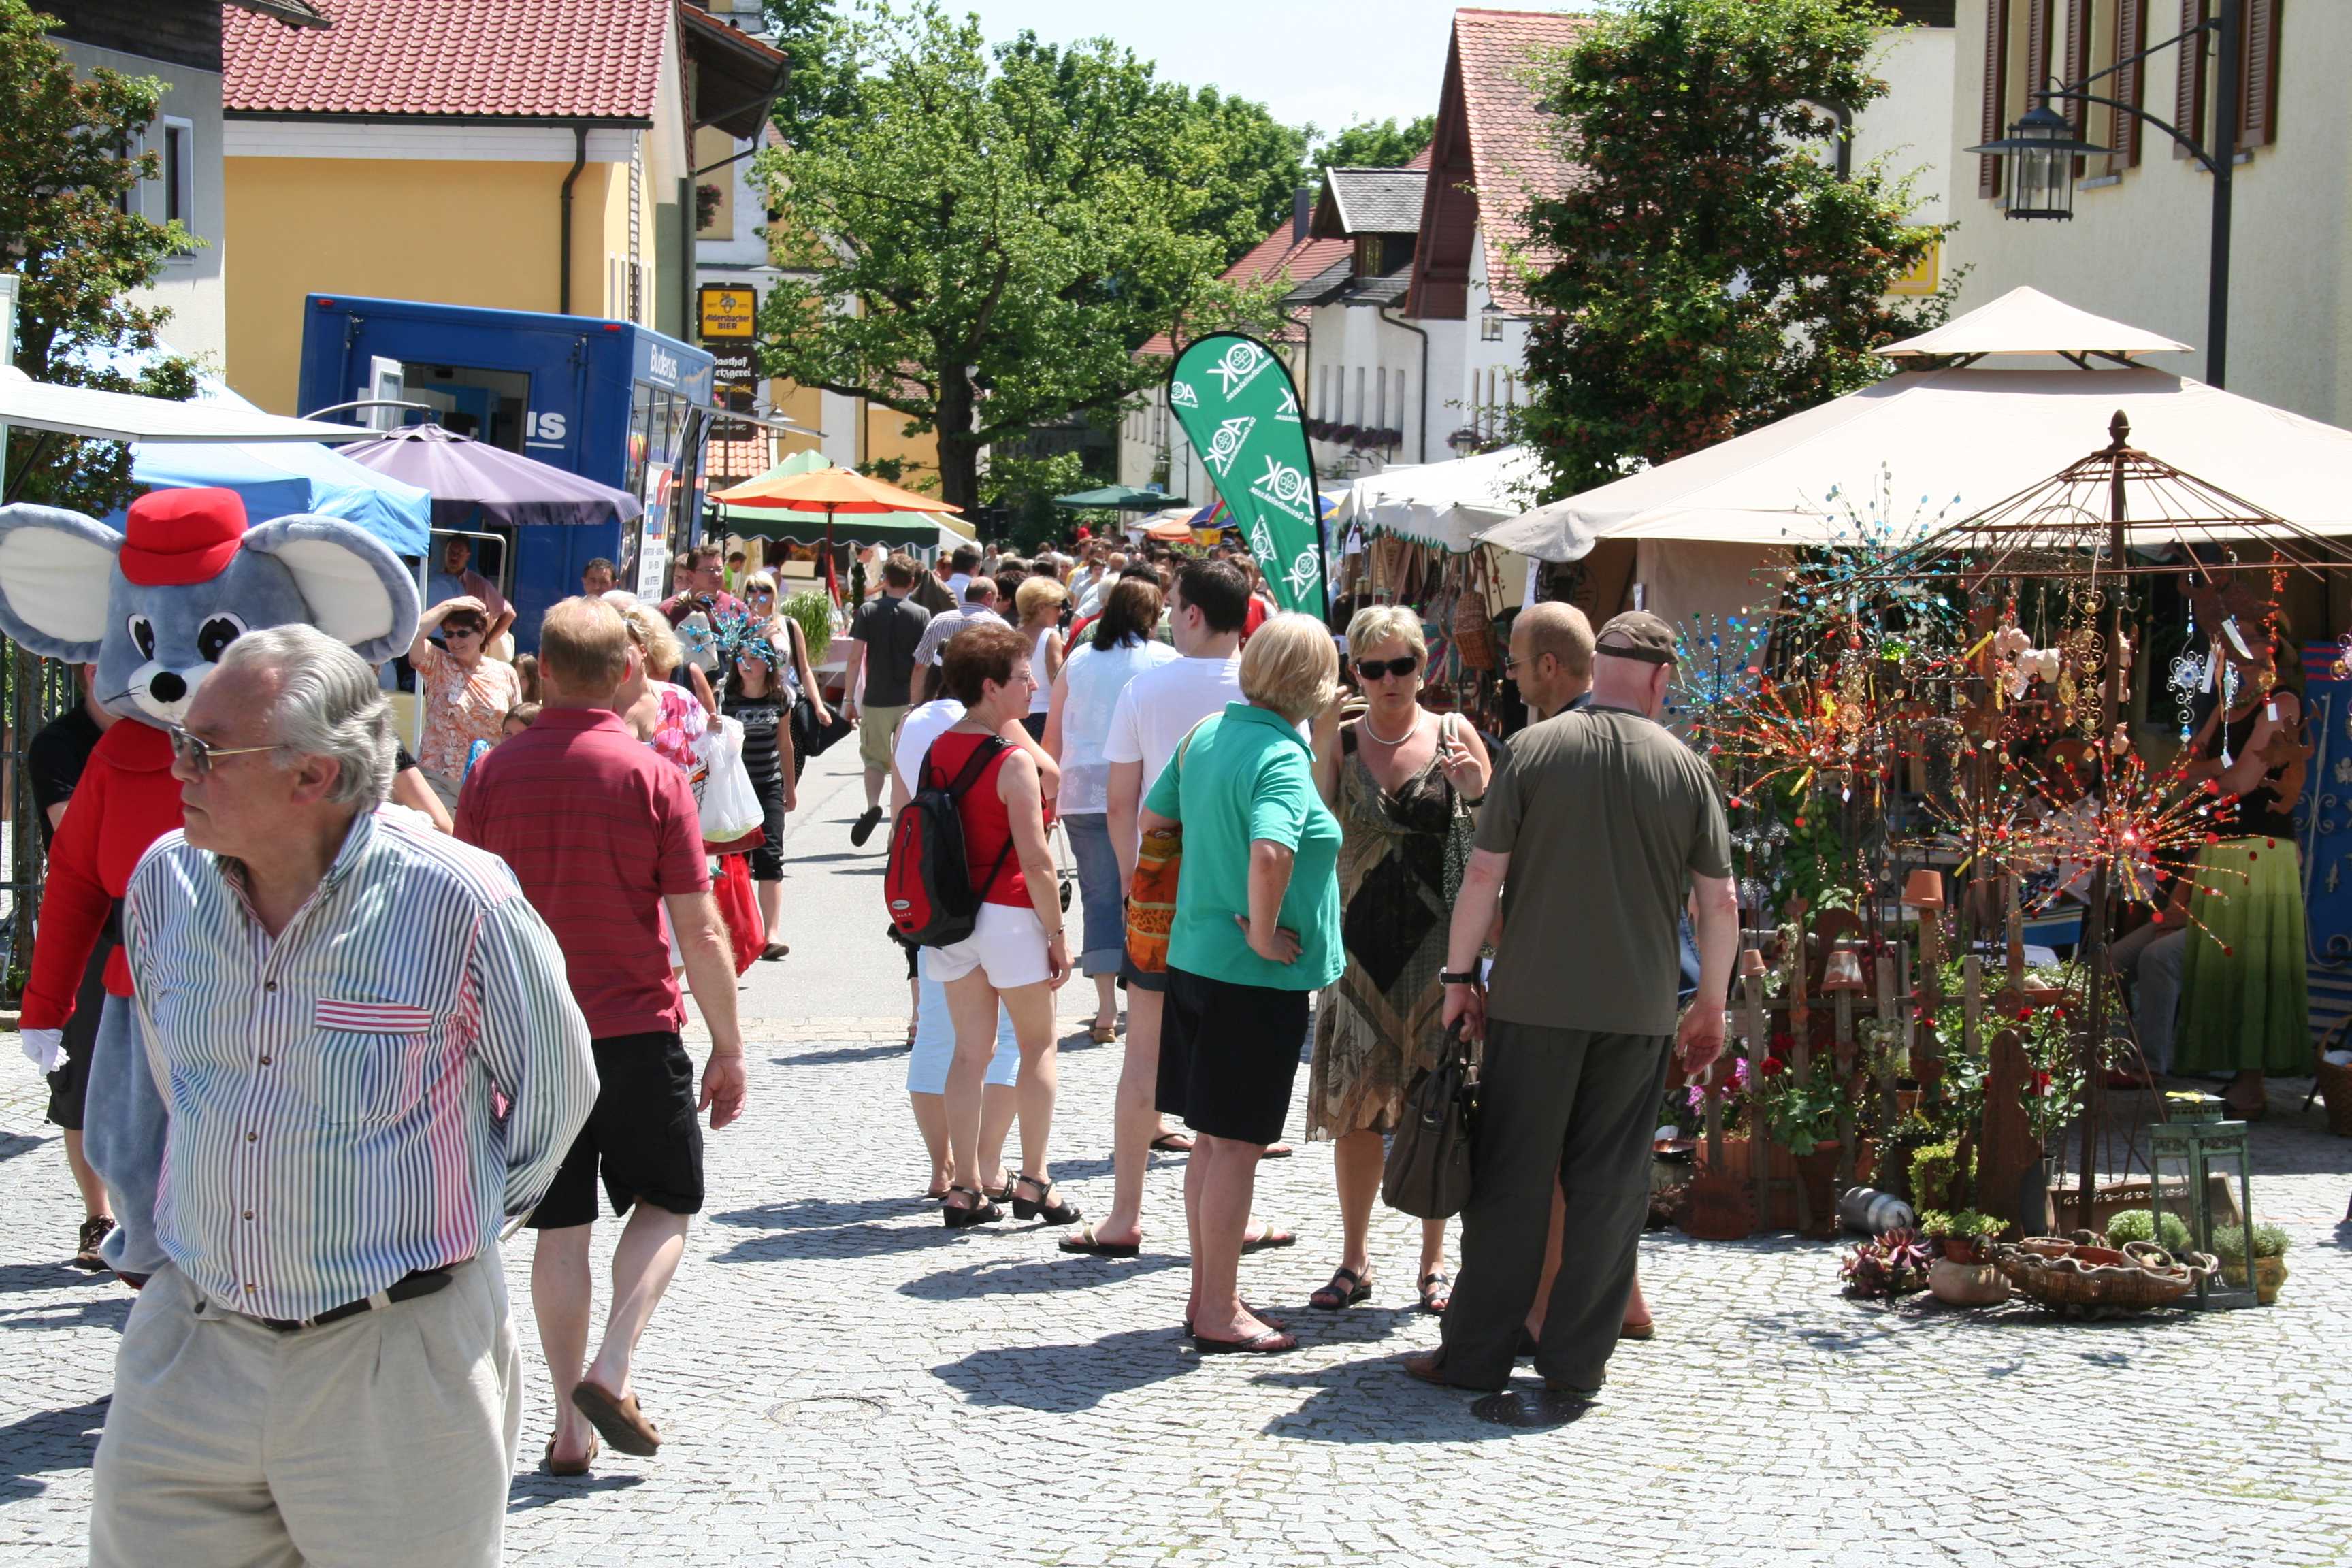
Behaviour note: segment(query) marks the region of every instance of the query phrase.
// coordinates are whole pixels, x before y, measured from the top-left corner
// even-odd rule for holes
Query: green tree
[[[1517,434],[1545,455],[1555,494],[1573,493],[1619,477],[1634,459],[1659,464],[1857,388],[1885,373],[1871,348],[1941,321],[1951,294],[1906,301],[1886,289],[1927,254],[1940,230],[1909,221],[1912,183],[1877,161],[1840,178],[1833,164],[1841,122],[1820,106],[1838,105],[1849,117],[1887,91],[1867,68],[1875,28],[1893,24],[1892,15],[1852,0],[1631,0],[1622,12],[1601,19],[1546,68],[1544,100],[1561,154],[1581,173],[1570,190],[1529,206],[1529,243],[1517,260],[1534,319],[1527,359],[1530,401],[1521,408]]]
[[[1006,522],[1005,539],[1017,549],[1027,550],[1052,539],[1074,525],[1072,515],[1053,506],[1054,496],[1073,493],[1088,487],[1082,453],[1074,449],[1035,454],[1007,446],[992,450],[986,471],[980,477],[980,493],[985,506],[1003,509]]]
[[[1312,174],[1319,177],[1320,169],[1327,167],[1402,168],[1430,144],[1434,130],[1434,115],[1426,115],[1401,124],[1395,120],[1355,121],[1314,148]]]
[[[153,119],[165,88],[159,81],[98,68],[83,80],[45,33],[57,23],[17,0],[0,0],[0,264],[21,276],[15,365],[37,380],[184,399],[195,390],[194,363],[169,355],[152,360],[136,375],[85,364],[80,356],[97,350],[153,351],[168,310],[130,303],[128,293],[154,280],[165,260],[194,243],[178,223],[160,226],[123,210],[139,182],[159,174],[155,154],[125,155],[140,130]],[[131,493],[129,448],[121,443],[60,438],[12,429],[7,449],[7,496],[102,514],[121,505]]]
[[[788,144],[798,145],[810,127],[825,120],[855,112],[853,42],[849,30],[839,17],[831,0],[764,0],[764,12],[776,46],[791,58],[791,74],[772,111],[772,121]]]
[[[1292,128],[1279,124],[1263,104],[1221,94],[1215,88],[1177,89],[1179,105],[1196,121],[1195,132],[1218,150],[1209,167],[1204,207],[1198,220],[1226,236],[1225,262],[1230,265],[1290,217],[1296,187],[1303,182],[1300,171],[1313,127]]]
[[[1271,289],[1239,292],[1218,280],[1243,216],[1219,216],[1224,144],[1185,94],[1105,40],[1059,49],[1026,36],[991,52],[971,18],[954,22],[929,5],[907,16],[878,9],[862,18],[848,89],[854,108],[808,124],[799,144],[765,153],[759,163],[779,213],[777,252],[787,268],[762,307],[761,354],[765,373],[865,400],[905,416],[908,432],[936,434],[943,500],[967,509],[978,501],[978,455],[988,444],[1085,414],[1114,414],[1165,370],[1134,353],[1155,332],[1192,333],[1227,324],[1264,327],[1275,318]]]

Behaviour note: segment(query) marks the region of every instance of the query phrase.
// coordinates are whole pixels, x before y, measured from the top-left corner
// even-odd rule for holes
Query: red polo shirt
[[[640,742],[610,710],[547,708],[529,729],[499,743],[476,764],[462,788],[456,816],[456,836],[504,858],[565,954],[571,989],[594,1038],[681,1029],[685,1016],[660,918],[663,896],[704,891],[710,886],[698,809],[684,773]]]

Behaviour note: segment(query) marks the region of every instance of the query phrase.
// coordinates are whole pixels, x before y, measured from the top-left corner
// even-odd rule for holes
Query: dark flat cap
[[[1640,609],[1616,615],[1601,630],[1597,637],[1594,653],[1658,664],[1674,664],[1677,658],[1675,635],[1668,623],[1654,614]]]

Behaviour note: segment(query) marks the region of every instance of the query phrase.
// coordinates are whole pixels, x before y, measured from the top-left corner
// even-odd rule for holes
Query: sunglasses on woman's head
[[[1416,656],[1406,656],[1385,661],[1357,661],[1355,668],[1360,678],[1366,681],[1374,681],[1388,677],[1402,677],[1411,674],[1418,668],[1419,660]]]

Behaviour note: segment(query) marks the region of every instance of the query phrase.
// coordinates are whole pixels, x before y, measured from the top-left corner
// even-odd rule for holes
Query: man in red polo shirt
[[[635,738],[619,717],[643,691],[646,673],[618,611],[603,601],[574,597],[550,607],[541,626],[540,658],[545,707],[537,721],[477,763],[457,802],[456,835],[504,858],[565,953],[571,991],[589,1024],[601,1088],[593,1110],[530,1224],[540,1232],[531,1276],[534,1308],[559,1410],[545,1461],[552,1474],[584,1474],[595,1452],[590,1427],[624,1453],[652,1455],[661,1436],[639,1408],[629,1378],[635,1347],[679,1262],[689,1219],[703,1204],[702,1141],[696,1112],[707,1108],[714,1131],[736,1118],[746,1092],[730,950],[712,895],[696,804],[683,773]],[[614,1211],[630,1215],[614,1251],[605,1336],[584,1373],[592,1307],[591,1242],[599,1172]],[[692,1064],[678,1038],[685,1016],[661,921],[666,910],[713,1043],[697,1100]]]

